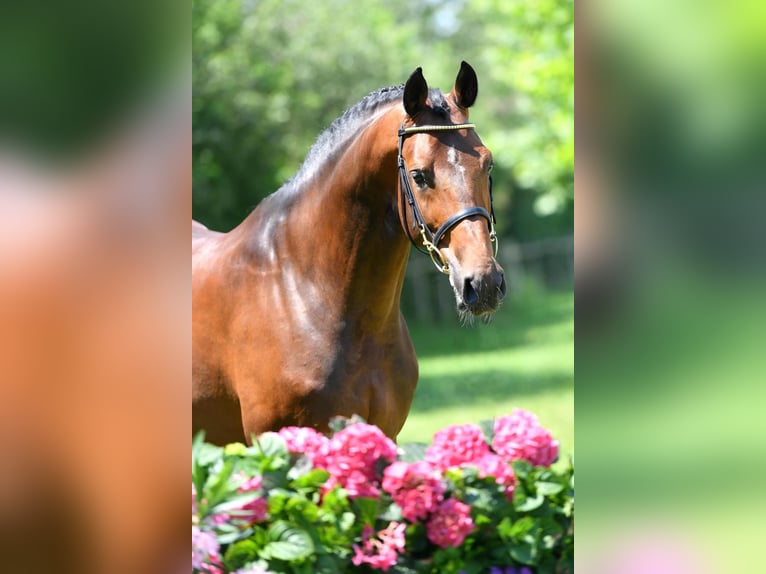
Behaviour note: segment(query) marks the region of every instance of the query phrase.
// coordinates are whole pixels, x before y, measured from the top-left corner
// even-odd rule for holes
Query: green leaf
[[[488,420],[483,420],[478,423],[483,432],[485,440],[491,447],[495,432],[494,429],[494,419],[490,419]]]
[[[248,453],[248,448],[245,444],[238,442],[232,443],[226,445],[223,452],[225,456],[246,456]]]
[[[511,465],[517,478],[522,479],[527,477],[534,468],[528,461],[519,459],[519,460],[512,461]]]
[[[318,574],[343,574],[344,570],[339,563],[338,559],[331,555],[323,554],[318,557],[316,562],[314,571]]]
[[[468,504],[473,508],[481,512],[490,513],[496,505],[490,492],[486,488],[468,487],[465,489],[464,502]]]
[[[343,532],[350,530],[353,526],[356,520],[356,515],[352,512],[347,512],[342,513],[338,521],[338,526]]]
[[[199,447],[197,457],[200,464],[205,466],[209,466],[223,458],[223,448],[209,443],[202,443]]]
[[[224,563],[227,569],[231,571],[237,570],[243,567],[248,563],[258,559],[258,545],[253,541],[248,539],[230,545],[224,555]]]
[[[235,467],[233,459],[226,459],[224,462],[218,474],[213,477],[207,489],[206,494],[207,501],[210,508],[214,507],[221,503],[235,487],[230,483],[230,479],[233,474]]]
[[[201,448],[201,446],[204,442],[205,432],[204,430],[200,430],[193,438],[192,447],[192,459],[195,460],[197,459]]]
[[[378,512],[378,501],[374,499],[361,497],[353,500],[353,505],[356,507],[359,520],[362,524],[368,524],[374,527]]]
[[[268,544],[262,554],[270,558],[287,561],[298,561],[304,559],[313,553],[313,544],[310,546],[304,542],[297,544],[291,541],[276,541]]]
[[[301,561],[314,553],[315,548],[311,537],[306,531],[295,528],[283,521],[276,521],[269,529],[269,535],[272,540],[264,549],[262,553],[266,558],[271,558],[288,561]]]
[[[215,513],[229,513],[236,517],[236,512],[242,508],[245,505],[263,496],[259,493],[253,492],[248,492],[246,493],[236,493],[224,499],[210,508],[210,512]],[[249,511],[244,511],[248,514],[249,514]]]
[[[276,433],[270,432],[261,434],[258,438],[254,440],[254,444],[257,443],[264,456],[269,457],[274,457],[278,455],[287,455],[288,453],[286,442],[281,436]]]
[[[321,503],[321,508],[323,512],[329,512],[338,515],[350,508],[350,504],[347,492],[339,487],[337,486],[328,492],[324,493]]]
[[[313,469],[293,480],[292,486],[296,488],[308,488],[317,489],[325,483],[331,474],[323,469]]]
[[[319,507],[311,501],[302,496],[294,495],[287,501],[284,510],[295,520],[301,519],[310,523],[315,523],[319,516]]]
[[[465,574],[480,574],[486,570],[485,566],[482,562],[474,560],[466,560],[461,563],[459,571]]]
[[[413,442],[411,443],[407,443],[399,446],[399,460],[408,463],[412,463],[424,460],[426,451],[428,447],[428,445],[424,443]]]
[[[420,572],[427,572],[431,570],[419,570],[411,567],[407,565],[398,564],[393,566],[393,568],[389,571],[393,574],[417,574]]]
[[[391,521],[401,521],[403,518],[402,514],[402,510],[397,504],[392,502],[380,513],[378,517],[382,520],[390,522]]]
[[[290,496],[290,492],[283,489],[273,489],[269,491],[268,502],[268,512],[272,515],[276,515],[282,512]]]
[[[534,510],[538,508],[542,505],[544,501],[544,497],[539,493],[531,497],[527,497],[518,503],[517,505],[515,500],[514,505],[515,509],[519,512],[529,512]]]
[[[502,539],[508,539],[512,537],[512,527],[514,523],[510,517],[506,516],[496,526],[496,530]]]
[[[533,517],[525,516],[512,523],[508,531],[509,536],[515,539],[519,539],[536,527],[536,521]]]
[[[536,489],[539,494],[545,496],[557,494],[564,489],[564,485],[554,482],[540,481],[535,483]]]
[[[310,459],[306,455],[302,454],[294,458],[291,467],[288,471],[287,476],[288,480],[292,481],[297,479],[313,470],[313,465]]]
[[[216,538],[221,545],[225,545],[237,542],[238,541],[249,538],[253,532],[252,528],[241,529],[234,525],[221,525],[217,527],[218,532]]]
[[[530,565],[534,565],[537,557],[537,549],[533,544],[525,543],[523,544],[515,544],[510,547],[509,553],[512,559],[520,563]]]

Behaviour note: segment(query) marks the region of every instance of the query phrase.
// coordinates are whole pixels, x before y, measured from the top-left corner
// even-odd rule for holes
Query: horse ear
[[[428,95],[428,87],[425,79],[422,73],[422,68],[418,67],[411,75],[405,84],[403,98],[403,103],[405,110],[410,117],[414,117],[419,112],[425,108]]]
[[[466,62],[462,60],[461,66],[456,78],[453,90],[458,105],[463,108],[469,108],[474,104],[478,94],[478,82],[476,74],[473,68]]]

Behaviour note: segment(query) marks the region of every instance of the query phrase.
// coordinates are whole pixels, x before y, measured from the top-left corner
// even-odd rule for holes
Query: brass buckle
[[[429,255],[437,270],[444,274],[450,274],[449,266],[443,258],[437,246],[432,243],[428,238],[426,232],[425,225],[419,225],[419,229],[423,244]]]

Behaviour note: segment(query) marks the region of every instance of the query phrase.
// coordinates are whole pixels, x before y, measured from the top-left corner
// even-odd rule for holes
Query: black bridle
[[[441,240],[448,231],[465,219],[477,215],[487,220],[491,243],[494,243],[494,256],[498,251],[498,241],[494,226],[496,222],[493,205],[492,188],[492,179],[491,174],[489,180],[490,212],[479,206],[467,207],[450,216],[433,234],[427,225],[419,208],[410,184],[409,177],[402,151],[404,140],[409,135],[417,133],[466,129],[474,129],[476,125],[469,123],[448,125],[428,125],[408,127],[400,127],[398,134],[398,157],[397,161],[399,171],[401,212],[403,219],[403,226],[410,241],[419,251],[430,256],[437,269],[442,273],[449,274],[449,266],[439,251],[438,246]],[[418,245],[411,233],[411,229],[407,219],[407,210],[405,202],[410,206],[412,217],[419,230],[423,246]]]

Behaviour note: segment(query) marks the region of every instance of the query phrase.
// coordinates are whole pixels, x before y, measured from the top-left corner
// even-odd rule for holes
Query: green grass
[[[420,377],[413,405],[408,419],[398,438],[399,442],[430,442],[434,432],[451,424],[474,423],[511,412],[513,408],[522,408],[533,412],[561,443],[561,454],[574,454],[573,409],[573,368],[574,346],[573,292],[546,293],[530,288],[499,309],[491,325],[477,324],[471,327],[460,327],[457,316],[452,324],[448,319],[439,325],[409,324],[420,367]]]

